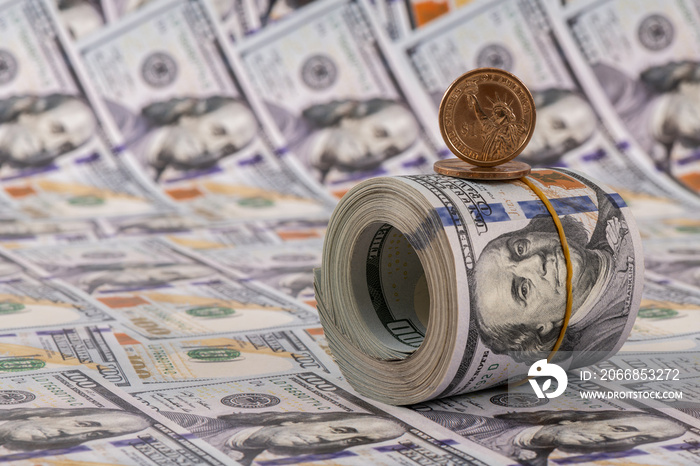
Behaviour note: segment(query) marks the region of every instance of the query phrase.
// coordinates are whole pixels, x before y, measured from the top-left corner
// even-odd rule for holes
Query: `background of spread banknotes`
[[[451,156],[440,136],[437,115],[443,92],[456,77],[475,67],[498,67],[514,73],[532,90],[538,112],[534,137],[519,159],[534,165],[575,169],[612,186],[633,210],[645,244],[645,290],[639,315],[615,365],[630,370],[643,352],[652,368],[678,368],[684,393],[700,392],[700,1],[603,0],[0,0],[0,460],[14,464],[466,464],[559,464],[582,463],[688,464],[700,462],[700,406],[695,401],[539,399],[524,387],[520,394],[497,388],[398,409],[361,397],[348,386],[332,359],[315,306],[312,269],[319,266],[326,223],[337,200],[355,184],[373,176],[430,174],[434,162]],[[587,387],[605,389],[604,382],[589,381]]]

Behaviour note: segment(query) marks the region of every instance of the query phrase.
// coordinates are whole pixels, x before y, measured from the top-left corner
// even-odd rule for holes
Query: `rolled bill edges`
[[[527,367],[516,356],[482,339],[480,324],[478,295],[497,286],[488,280],[475,283],[475,270],[493,243],[527,234],[540,235],[534,227],[549,218],[551,236],[555,234],[552,214],[544,211],[540,197],[551,198],[569,236],[572,221],[588,231],[571,237],[579,266],[583,247],[590,248],[589,256],[599,257],[601,230],[619,220],[630,233],[617,247],[618,256],[608,251],[607,265],[588,266],[588,276],[600,277],[582,298],[580,285],[574,291],[574,309],[579,309],[565,342],[567,352],[580,346],[582,351],[600,350],[595,357],[617,352],[631,328],[641,297],[642,263],[634,259],[641,256],[641,241],[633,221],[619,196],[572,172],[561,170],[544,170],[532,176],[546,192],[539,196],[522,183],[471,183],[437,175],[373,179],[356,186],[341,200],[330,222],[323,253],[323,268],[318,271],[316,284],[319,312],[332,351],[348,381],[362,394],[393,404],[409,404],[432,398],[471,391],[504,382],[509,375],[526,375]],[[486,222],[467,200],[481,197],[488,200],[482,212],[491,216]],[[545,352],[544,358],[563,333],[559,322]],[[400,261],[399,271],[389,266],[398,257],[413,257],[419,260]],[[514,216],[494,209],[508,205],[519,210]],[[377,286],[375,264],[382,263],[382,283]],[[404,288],[388,272],[407,275]],[[580,283],[582,267],[578,267],[574,282]],[[383,305],[396,315],[389,321]],[[565,305],[556,306],[558,320]],[[561,254],[560,239],[554,242]],[[505,337],[505,346],[510,347],[509,337]],[[487,373],[495,366],[500,372]],[[427,306],[420,296],[429,298]],[[405,292],[413,286],[415,293]]]
[[[393,404],[409,403],[433,397],[446,388],[445,380],[451,364],[451,354],[466,343],[466,332],[460,336],[457,329],[468,328],[468,315],[455,312],[437,313],[436,309],[455,309],[459,306],[455,286],[445,286],[455,274],[452,251],[440,217],[426,198],[418,191],[394,178],[382,178],[358,185],[346,194],[332,215],[324,244],[320,281],[317,285],[320,317],[332,352],[344,373],[358,391]],[[376,258],[381,260],[381,247],[392,247],[392,240],[397,247],[398,255],[387,250],[384,259],[393,261],[399,270],[391,270],[393,276],[399,279],[392,284],[404,291],[412,285],[421,290],[428,296],[391,295],[388,299],[405,299],[415,309],[405,308],[401,319],[389,319],[377,312],[385,305],[377,283],[368,283],[368,277],[373,277]],[[393,394],[389,397],[381,397],[380,392]],[[418,284],[424,276],[425,284]]]

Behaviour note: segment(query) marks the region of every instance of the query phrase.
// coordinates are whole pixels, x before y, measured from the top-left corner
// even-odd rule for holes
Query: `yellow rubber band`
[[[572,292],[572,286],[573,270],[570,252],[563,226],[555,210],[550,201],[540,189],[526,177],[520,178],[541,200],[552,217],[558,232],[563,252],[566,262],[567,277],[566,280],[566,307],[562,327],[559,335],[552,350],[547,358],[549,363],[558,350],[562,343],[571,317],[573,301]]]
[[[570,252],[563,226],[555,210],[550,201],[542,191],[526,177],[519,179],[528,186],[541,200],[550,214],[554,222],[557,229],[566,263],[567,276],[566,281],[566,307],[562,326],[558,337],[547,359],[548,363],[555,356],[563,341],[571,317],[573,301],[572,292],[572,288],[573,270]],[[511,386],[518,386],[531,378],[529,377],[521,381],[510,385]]]

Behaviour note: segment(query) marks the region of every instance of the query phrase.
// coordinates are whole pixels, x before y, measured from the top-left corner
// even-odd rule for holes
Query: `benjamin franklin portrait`
[[[258,455],[266,451],[283,456],[296,456],[330,454],[357,446],[381,442],[399,437],[407,431],[407,427],[395,420],[371,414],[336,412],[282,412],[238,413],[223,415],[214,418],[188,413],[161,411],[162,414],[190,431],[244,465],[250,465]]]
[[[77,446],[90,441],[119,436],[144,430],[151,425],[146,417],[138,414],[120,410],[99,408],[19,408],[0,410],[0,446],[9,451],[26,451],[60,449],[65,449]]]
[[[88,103],[78,96],[61,94],[51,94],[47,95],[16,95],[0,100],[0,166],[9,166],[16,169],[36,168],[49,165],[60,156],[72,151],[88,142],[97,130],[97,121]]]
[[[225,96],[210,96],[205,98],[193,97],[179,97],[151,103],[142,108],[139,114],[135,114],[117,103],[107,101],[106,103],[126,141],[129,148],[143,164],[149,167],[152,178],[158,181],[167,173],[179,177],[182,172],[195,171],[205,171],[216,166],[219,161],[233,155],[253,141],[258,131],[258,123],[250,108],[242,100]]]
[[[535,129],[530,141],[521,154],[520,160],[535,166],[546,166],[555,164],[570,151],[580,147],[594,135],[597,129],[597,117],[588,100],[579,92],[574,90],[554,88],[532,91],[537,112]]]
[[[677,438],[687,431],[685,426],[667,417],[638,411],[615,411],[611,410],[597,411],[564,410],[556,411],[514,412],[499,414],[489,417],[472,414],[434,410],[421,412],[422,415],[467,438],[511,458],[521,464],[532,466],[548,465],[548,456],[556,450],[568,453],[584,455],[611,452],[625,452],[637,446]]]
[[[273,118],[297,156],[307,168],[313,171],[319,181],[325,182],[331,173],[348,175],[359,172],[370,173],[380,167],[387,160],[400,154],[410,148],[417,140],[420,128],[414,116],[407,106],[396,100],[374,98],[366,100],[336,100],[325,103],[313,105],[303,110],[300,117],[289,114],[283,109],[268,103]]]
[[[560,333],[567,301],[565,288],[567,275],[566,264],[557,230],[550,216],[546,214],[532,218],[524,228],[503,234],[489,242],[482,251],[476,262],[470,282],[472,294],[472,308],[475,312],[477,326],[483,343],[497,354],[507,354],[518,361],[531,363],[550,352]],[[581,222],[569,215],[560,218],[569,246],[573,272],[573,298],[572,315],[560,351],[576,351],[582,359],[587,351],[608,351],[613,349],[626,325],[629,308],[625,301],[633,251],[633,247],[625,221],[616,202],[598,187],[592,187],[596,193],[598,204],[598,220],[590,236]]]
[[[674,163],[686,164],[694,162],[695,152],[700,145],[700,114],[698,110],[700,103],[700,62],[685,60],[669,62],[649,67],[634,77],[614,66],[603,63],[596,63],[592,68],[604,91],[627,128],[641,147],[648,154],[659,169],[671,174]]]

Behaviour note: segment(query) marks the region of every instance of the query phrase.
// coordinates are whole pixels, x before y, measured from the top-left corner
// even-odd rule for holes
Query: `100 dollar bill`
[[[587,73],[592,78],[586,84],[599,86],[599,107],[604,109],[613,126],[620,128],[616,135],[621,144],[637,145],[630,153],[639,168],[657,170],[657,177],[665,177],[675,182],[678,197],[695,199],[700,187],[700,164],[697,154],[700,143],[697,129],[700,124],[696,111],[698,101],[696,73],[699,65],[696,57],[700,51],[700,42],[695,32],[700,22],[700,12],[696,3],[689,1],[665,2],[663,6],[649,1],[610,0],[601,2],[582,2],[564,10],[562,23],[578,49],[585,65],[577,70],[580,74]]]
[[[379,465],[417,465],[429,463],[470,465],[509,464],[507,458],[494,455],[476,444],[462,440],[458,443],[449,432],[407,411],[377,404],[358,397],[336,382],[312,372],[301,372],[289,375],[243,378],[196,384],[187,387],[152,390],[134,393],[135,397],[171,420],[189,429],[196,435],[243,464],[268,461],[273,462],[338,465],[374,464]]]
[[[0,40],[4,44],[1,54],[0,91],[2,155],[0,171],[4,192],[13,202],[17,209],[33,217],[71,217],[90,218],[104,215],[152,212],[169,207],[168,201],[149,186],[146,180],[127,171],[121,159],[113,155],[107,137],[114,131],[104,110],[96,100],[69,43],[52,6],[47,2],[31,0],[7,0],[0,3]]]
[[[111,328],[104,325],[93,325],[68,328],[54,328],[32,331],[13,332],[0,334],[0,374],[20,373],[32,374],[38,371],[53,370],[83,366],[96,372],[93,376],[120,387],[129,387],[137,381],[137,377],[131,366],[124,363],[118,343]]]
[[[700,315],[700,291],[674,286],[669,283],[660,284],[652,280],[646,280],[642,299],[638,315],[628,341],[638,341],[670,336],[692,334],[700,331],[700,323],[698,319]]]
[[[90,324],[110,321],[114,319],[105,308],[98,303],[92,301],[87,297],[67,284],[58,280],[39,279],[29,274],[20,272],[5,275],[0,281],[0,327],[3,331],[32,328],[54,325],[58,326]],[[1,265],[7,267],[4,272],[10,272],[7,268],[18,265],[8,262]]]
[[[316,345],[315,341],[301,329],[289,329],[275,332],[241,333],[217,337],[184,338],[155,341],[134,338],[125,332],[115,334],[121,348],[113,348],[122,365],[131,365],[138,376],[130,390],[139,385],[177,385],[186,382],[234,377],[255,377],[309,370],[336,377],[340,374],[336,366],[324,351]]]
[[[116,239],[109,241],[71,245],[67,245],[58,251],[51,247],[45,247],[17,250],[14,254],[32,266],[41,276],[61,279],[90,294],[98,295],[118,291],[155,289],[182,282],[210,279],[214,280],[222,275],[221,271],[197,258],[193,254],[181,249],[161,238],[146,238],[142,239]]]
[[[209,249],[201,251],[202,256],[208,257],[238,274],[245,280],[255,280],[281,292],[292,298],[313,305],[315,301],[313,287],[313,269],[321,266],[321,258],[322,242],[317,240],[298,241],[291,244],[269,245],[243,248]]]
[[[549,355],[561,333],[567,302],[571,299],[572,314],[559,349],[558,362],[567,367],[582,367],[618,351],[631,329],[642,294],[643,272],[641,238],[627,206],[619,195],[571,170],[536,169],[527,178],[546,196],[560,221],[569,246],[569,258],[564,255],[558,230],[540,197],[522,181],[491,183],[434,175],[371,179],[354,189],[343,201],[328,230],[336,236],[330,237],[324,249],[324,267],[316,282],[319,314],[344,375],[359,392],[398,404],[474,391],[505,382],[516,372],[526,373],[533,362]],[[445,359],[444,366],[425,376],[430,382],[405,384],[404,400],[391,387],[402,382],[403,370],[433,370],[433,365],[414,362],[433,353]],[[565,291],[569,273],[574,291],[569,299]],[[386,191],[397,192],[396,197],[383,200]],[[404,199],[417,199],[416,203],[404,208]],[[435,284],[439,282],[444,291],[435,295]],[[429,269],[425,261],[441,264]],[[407,215],[412,222],[400,224]]]
[[[268,288],[248,282],[239,282],[220,277],[213,280],[178,282],[176,286],[169,286],[156,289],[125,290],[98,297],[98,301],[118,316],[119,321],[133,332],[152,340],[264,330],[276,330],[318,323],[318,317],[312,308],[280,295]]]
[[[128,464],[161,465],[167,463],[189,465],[221,465],[229,463],[227,458],[205,443],[192,437],[187,431],[139,403],[131,402],[129,395],[78,369],[65,369],[30,374],[20,373],[0,376],[0,429],[3,439],[0,449],[0,459],[17,465],[48,464]]]
[[[553,398],[537,398],[529,384],[511,390],[495,389],[427,402],[412,406],[414,410],[431,420],[452,430],[456,433],[520,464],[568,464],[582,462],[589,464],[657,464],[660,457],[671,463],[684,464],[697,462],[697,452],[694,447],[700,440],[698,433],[698,421],[662,403],[642,403],[634,400],[604,399],[589,400],[582,397],[581,392],[602,393],[631,388],[617,385],[608,385],[592,381],[583,381],[570,375],[567,389],[563,395]],[[683,384],[677,383],[676,390],[680,389]]]
[[[115,142],[133,156],[133,171],[147,173],[173,201],[186,206],[207,217],[216,219],[236,217],[277,218],[293,212],[297,215],[315,215],[331,205],[328,196],[300,171],[278,160],[266,129],[267,122],[256,96],[252,95],[226,39],[221,34],[216,19],[203,1],[174,1],[146,6],[137,13],[80,45],[80,52],[88,74],[105,106],[118,126],[120,135]]]
[[[363,178],[379,175],[428,171],[436,159],[438,134],[435,120],[426,120],[427,103],[412,90],[410,78],[398,64],[383,32],[374,21],[372,12],[365,3],[356,1],[331,1],[315,3],[279,25],[272,25],[240,45],[238,49],[244,68],[271,115],[279,137],[291,154],[287,156],[297,158],[306,171],[339,195]]]

